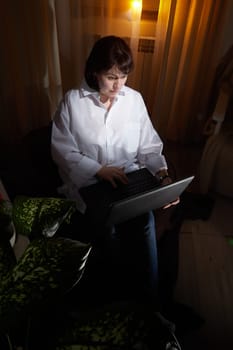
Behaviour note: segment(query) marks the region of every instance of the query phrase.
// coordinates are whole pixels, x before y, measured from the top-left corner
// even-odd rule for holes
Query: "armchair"
[[[64,199],[19,196],[15,198],[11,207],[7,201],[10,209],[6,211],[6,200],[0,200],[0,222],[3,216],[8,218],[7,225],[2,225],[0,235],[0,333],[1,349],[13,349],[19,346],[25,350],[77,350],[152,349],[164,350],[181,348],[174,334],[174,325],[165,319],[157,312],[152,310],[148,307],[127,301],[120,303],[107,304],[94,308],[87,304],[83,305],[83,300],[78,300],[75,307],[67,307],[71,289],[76,286],[78,291],[78,283],[85,272],[85,266],[91,251],[90,244],[59,236],[59,230],[63,223],[69,223],[75,210],[74,202]],[[29,241],[28,245],[17,260],[12,246],[9,241],[8,228],[9,223],[13,223],[16,234],[16,240],[21,235],[26,235]]]

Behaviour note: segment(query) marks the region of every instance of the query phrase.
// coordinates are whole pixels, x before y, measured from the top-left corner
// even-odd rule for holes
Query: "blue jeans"
[[[84,232],[91,242],[93,247],[88,259],[85,276],[84,280],[88,280],[92,284],[87,288],[91,291],[95,290],[95,294],[98,293],[104,298],[104,294],[107,295],[112,293],[119,297],[127,297],[155,302],[158,294],[158,266],[156,234],[154,215],[152,211],[115,226],[108,228],[99,225],[89,217],[84,215],[81,221],[79,216],[76,226],[77,232]],[[82,221],[82,229],[80,226]]]
[[[113,227],[110,234],[109,245],[108,244],[109,259],[114,259],[115,263],[118,263],[123,269],[126,281],[128,281],[135,293],[143,296],[144,295],[148,298],[154,299],[157,295],[158,281],[158,269],[157,246],[156,238],[155,221],[153,212],[152,211],[145,214]]]

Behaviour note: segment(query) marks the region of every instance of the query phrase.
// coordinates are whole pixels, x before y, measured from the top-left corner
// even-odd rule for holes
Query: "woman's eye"
[[[118,77],[114,76],[107,76],[107,79],[110,80],[122,80],[126,78],[128,76],[126,75]]]

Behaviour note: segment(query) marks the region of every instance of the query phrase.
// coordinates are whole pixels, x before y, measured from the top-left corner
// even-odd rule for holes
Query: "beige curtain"
[[[64,92],[79,85],[83,77],[85,61],[90,50],[96,40],[101,37],[107,35],[117,35],[125,38],[131,46],[134,54],[135,62],[137,59],[137,45],[139,34],[141,7],[136,11],[132,9],[132,0],[87,0],[56,0],[55,3],[57,23],[62,79]],[[136,77],[135,72],[130,78],[131,85],[134,85]]]
[[[154,54],[153,70],[151,83],[150,87],[151,93],[148,103],[152,111],[152,118],[157,128],[162,136],[167,139],[184,142],[191,142],[200,141],[202,132],[203,122],[205,118],[207,103],[216,66],[216,53],[218,50],[221,37],[221,28],[227,6],[227,1],[201,0],[160,0],[160,4],[156,35],[156,50]]]
[[[0,63],[1,70],[0,91],[1,114],[0,143],[17,142],[30,130],[48,124],[60,99],[66,91],[79,85],[82,79],[85,60],[93,44],[98,37],[110,34],[118,35],[125,38],[132,48],[136,65],[134,72],[129,78],[128,84],[142,92],[155,126],[163,138],[181,141],[192,141],[198,137],[200,116],[204,113],[215,69],[214,50],[218,48],[219,30],[228,0],[221,1],[211,0],[178,0],[142,1],[143,9],[152,6],[156,15],[150,22],[150,33],[146,40],[146,51],[143,47],[148,23],[140,20],[142,7],[132,8],[132,0],[19,0],[13,1],[3,0],[1,4],[0,33],[1,46]]]
[[[1,117],[0,138],[1,143],[17,143],[28,131],[46,124],[50,117],[50,113],[61,96],[61,86],[60,67],[57,40],[56,20],[53,0],[46,0],[32,1],[28,0],[12,1],[5,1],[1,2],[0,31],[1,48],[0,61],[1,72],[0,89]]]

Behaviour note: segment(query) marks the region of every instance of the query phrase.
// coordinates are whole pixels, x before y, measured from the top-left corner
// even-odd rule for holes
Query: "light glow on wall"
[[[134,9],[140,9],[142,6],[142,1],[138,0],[134,0],[132,3],[133,10]]]
[[[132,1],[131,2],[131,6],[132,20],[140,20],[142,9],[142,0],[134,0]]]

